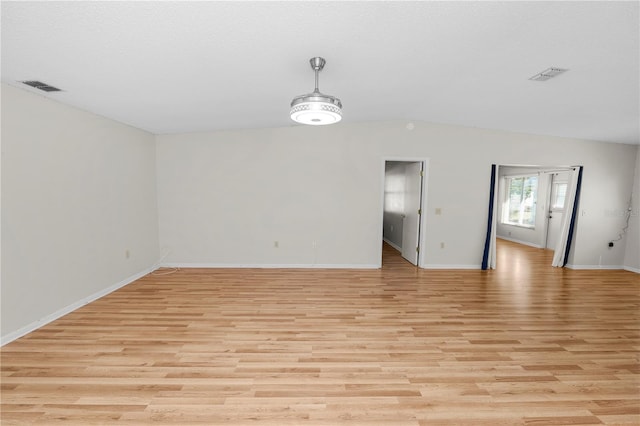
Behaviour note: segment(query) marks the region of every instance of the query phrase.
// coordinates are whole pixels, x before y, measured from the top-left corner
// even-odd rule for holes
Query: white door
[[[405,174],[406,180],[405,184],[404,205],[404,214],[402,240],[402,256],[414,265],[418,265],[419,230],[421,202],[422,180],[422,163],[416,162],[406,163],[406,170]]]
[[[562,218],[565,212],[565,202],[568,179],[568,174],[564,173],[561,173],[552,175],[551,182],[550,199],[549,203],[546,248],[549,249],[555,250],[559,235]]]

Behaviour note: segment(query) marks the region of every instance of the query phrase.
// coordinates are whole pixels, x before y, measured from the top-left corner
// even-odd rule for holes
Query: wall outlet
[[[608,245],[609,248],[614,247],[614,242],[609,242]]]
[[[440,243],[440,248],[443,249],[445,248],[445,243],[443,242]]]
[[[274,248],[279,248],[279,243],[278,241],[274,241]]]

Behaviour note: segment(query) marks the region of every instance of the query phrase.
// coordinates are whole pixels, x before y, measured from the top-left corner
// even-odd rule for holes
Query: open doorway
[[[498,169],[497,181],[498,187],[497,192],[496,237],[502,240],[546,250],[555,251],[561,238],[563,220],[567,214],[568,204],[567,194],[572,167],[559,166],[546,167],[538,166],[500,165]]]
[[[416,266],[420,267],[424,262],[421,251],[424,223],[423,206],[425,202],[425,193],[427,169],[427,161],[423,159],[386,159],[384,163],[382,231],[382,243],[386,244],[399,252],[405,260]]]

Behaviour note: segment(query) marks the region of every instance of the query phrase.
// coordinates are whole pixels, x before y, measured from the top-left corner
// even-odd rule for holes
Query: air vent
[[[565,72],[569,70],[567,69],[558,68],[554,67],[551,67],[529,78],[529,80],[536,81],[545,81],[556,76]]]
[[[53,92],[60,91],[62,90],[39,81],[22,81],[22,83],[43,91],[48,92]]]

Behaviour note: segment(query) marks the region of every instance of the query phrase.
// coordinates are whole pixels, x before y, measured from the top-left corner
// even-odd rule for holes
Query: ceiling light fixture
[[[340,100],[334,96],[322,94],[318,89],[319,73],[323,68],[326,62],[324,58],[318,57],[310,58],[310,64],[315,73],[315,89],[313,93],[297,96],[292,100],[290,113],[291,119],[301,124],[314,125],[325,125],[339,122],[342,118],[342,105]]]

